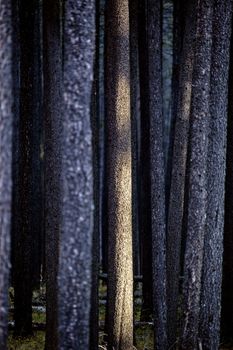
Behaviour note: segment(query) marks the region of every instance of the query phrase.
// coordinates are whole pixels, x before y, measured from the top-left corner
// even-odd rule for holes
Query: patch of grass
[[[25,338],[19,337],[14,337],[12,332],[9,333],[8,342],[8,350],[44,350],[45,334],[45,332],[39,331],[38,330],[33,336]]]

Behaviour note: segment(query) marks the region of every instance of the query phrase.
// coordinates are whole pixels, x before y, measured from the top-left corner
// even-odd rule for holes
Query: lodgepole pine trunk
[[[150,155],[151,191],[151,212],[152,234],[152,245],[153,299],[155,336],[154,349],[162,350],[167,348],[167,314],[166,291],[166,246],[165,191],[165,169],[163,147],[163,130],[162,107],[162,69],[161,52],[162,48],[161,37],[162,24],[161,17],[161,13],[162,9],[160,0],[147,0],[147,25],[146,23],[147,34],[148,76],[148,87],[149,97],[148,104],[150,135],[150,148],[148,151]]]
[[[95,33],[95,4],[93,0],[67,0],[64,5],[64,39],[63,104],[62,112],[63,124],[62,147],[62,208],[59,267],[58,278],[58,295],[59,317],[58,325],[59,337],[59,350],[87,350],[89,346],[89,337],[92,263],[93,215],[93,173],[92,150],[91,117],[90,109],[94,63]]]
[[[61,9],[60,0],[46,0],[43,4],[43,65],[44,87],[44,186],[44,191],[45,198],[44,202],[45,218],[45,253],[46,299],[46,342],[45,346],[46,350],[54,350],[58,348],[58,306],[57,295],[58,291],[57,282],[59,254],[60,225],[61,209],[61,135],[62,129],[61,100],[62,58],[61,17]]]
[[[1,83],[0,96],[0,146],[1,150],[0,155],[0,200],[1,204],[0,213],[0,290],[0,349],[7,349],[8,317],[8,289],[10,266],[10,232],[11,210],[12,176],[12,146],[13,110],[13,59],[12,55],[13,51],[12,40],[12,30],[13,26],[12,19],[12,11],[11,2],[4,0],[0,0],[0,40],[1,44],[0,49],[0,79]]]
[[[186,169],[187,156],[190,119],[190,112],[192,84],[195,32],[196,21],[194,11],[197,1],[192,0],[187,4],[183,44],[181,55],[181,62],[179,74],[179,82],[177,108],[175,124],[174,144],[173,149],[172,170],[170,194],[168,214],[167,235],[167,286],[168,330],[168,345],[171,346],[176,342],[177,334],[177,313],[179,297],[179,283],[181,259],[181,251],[182,231],[184,215],[185,189],[186,178],[187,174]]]
[[[18,146],[18,165],[17,174],[18,178],[15,182],[18,186],[16,198],[17,202],[14,209],[15,213],[13,228],[14,245],[14,302],[15,334],[24,336],[32,333],[32,291],[35,284],[34,276],[37,274],[37,285],[39,278],[38,273],[35,269],[34,263],[39,260],[38,247],[41,226],[40,217],[41,209],[40,205],[42,202],[38,195],[40,191],[40,185],[38,181],[40,170],[40,137],[41,99],[40,40],[38,44],[38,37],[40,37],[40,31],[39,0],[34,0],[30,2],[23,0],[19,2],[18,12],[19,20],[18,24],[19,32],[19,58],[20,62],[19,71],[19,115]]]
[[[129,9],[127,0],[108,0],[106,7],[106,80],[107,148],[108,192],[108,221],[109,225],[108,236],[108,349],[121,350],[133,350],[133,274],[132,241],[132,191],[131,176],[132,172],[131,167],[131,131],[130,108],[130,73],[129,32]]]
[[[213,36],[210,89],[210,117],[208,154],[207,171],[208,177],[207,184],[208,196],[207,213],[204,246],[204,254],[202,278],[202,288],[199,336],[203,349],[217,350],[219,347],[220,325],[221,297],[222,275],[223,241],[224,210],[226,149],[227,109],[228,85],[229,59],[231,27],[232,7],[232,0],[223,1],[217,0],[215,4],[213,22]]]
[[[222,341],[233,344],[233,336],[232,332],[233,322],[233,298],[232,300],[233,292],[233,257],[232,253],[233,245],[233,200],[232,202],[233,194],[233,143],[232,139],[233,131],[233,101],[232,97],[233,93],[233,37],[231,34],[230,53],[230,65],[229,76],[228,111],[227,136],[227,146],[226,169],[225,198],[225,207],[224,230],[224,242],[223,265],[222,299],[221,320],[221,333]]]
[[[198,2],[197,10],[197,23],[196,44],[194,58],[192,89],[191,116],[190,145],[189,174],[189,192],[186,246],[184,264],[183,309],[182,322],[182,327],[181,348],[187,350],[194,350],[199,348],[198,332],[200,311],[201,279],[203,262],[204,242],[207,207],[207,161],[208,139],[208,133],[210,114],[210,80],[211,58],[212,36],[212,26],[213,8],[214,0],[205,0]]]

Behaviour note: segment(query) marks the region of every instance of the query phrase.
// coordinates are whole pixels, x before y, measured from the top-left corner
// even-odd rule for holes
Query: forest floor
[[[45,331],[35,331],[33,335],[27,338],[15,337],[12,330],[10,330],[8,340],[8,350],[44,350],[45,338]],[[145,325],[136,328],[135,333],[135,350],[153,350],[153,328],[149,325]],[[33,293],[33,304],[40,304],[40,308],[33,308],[33,313],[32,315],[34,324],[41,324],[45,325],[46,321],[45,308],[45,287]],[[100,323],[103,324],[105,317],[105,304],[104,300],[106,300],[106,286],[101,282],[99,292],[100,303],[99,310],[99,315]],[[135,307],[135,322],[140,321],[140,314],[141,310],[140,303],[140,297],[137,296],[136,299],[138,302]],[[106,350],[106,345],[104,341],[104,337],[105,335],[103,331],[100,331],[99,336],[99,350]],[[11,323],[13,319],[13,292],[10,288],[10,303],[9,322]],[[222,350],[226,349],[233,350],[233,347],[229,345],[219,348]],[[139,294],[140,296],[140,289]]]
[[[32,336],[24,338],[20,337],[15,337],[12,330],[10,330],[8,340],[8,350],[44,350],[45,336],[45,331],[34,331],[34,334]],[[151,326],[145,326],[136,328],[135,335],[136,343],[135,345],[137,350],[153,350],[153,331]],[[40,304],[41,306],[40,310],[33,308],[33,312],[32,316],[33,320],[33,323],[40,324],[46,324],[45,305],[45,287],[33,293],[33,304]],[[105,307],[104,302],[99,305],[99,319],[101,324],[103,324],[105,317]],[[13,319],[13,291],[14,290],[10,289],[10,303],[9,322],[11,323]],[[99,292],[99,297],[102,301],[106,300],[106,286],[101,282]],[[99,334],[99,338],[100,350],[105,349],[104,336],[104,332],[100,330]],[[135,320],[140,322],[140,307],[138,304],[135,309]]]

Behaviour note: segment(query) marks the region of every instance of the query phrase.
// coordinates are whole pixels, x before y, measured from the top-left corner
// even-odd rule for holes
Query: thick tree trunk
[[[62,179],[63,191],[60,250],[58,281],[59,329],[59,349],[64,350],[85,350],[89,348],[90,304],[91,294],[92,241],[93,229],[93,174],[92,151],[91,119],[90,110],[94,62],[95,34],[95,6],[94,1],[78,0],[67,0],[65,4],[64,19],[64,47],[63,126],[62,153]]]
[[[184,204],[186,175],[186,165],[188,146],[190,112],[192,85],[193,62],[194,52],[195,31],[196,21],[194,14],[194,10],[196,5],[196,0],[191,0],[187,6],[183,45],[179,77],[179,89],[175,127],[172,167],[172,174],[168,215],[167,238],[167,291],[168,323],[168,345],[171,346],[175,343],[177,335],[177,314],[179,295],[180,260],[181,254],[182,229],[184,214]]]
[[[190,153],[189,166],[189,193],[188,210],[187,235],[184,268],[184,284],[183,293],[184,303],[183,307],[182,328],[181,348],[187,350],[193,350],[199,348],[198,332],[200,309],[201,279],[204,247],[204,241],[206,220],[207,204],[207,161],[208,139],[210,91],[210,78],[211,58],[212,34],[213,0],[204,0],[198,3],[197,10],[197,27],[196,42],[194,62],[191,110]]]
[[[199,336],[203,349],[217,350],[219,347],[220,323],[221,297],[222,273],[223,243],[224,205],[226,153],[227,102],[228,92],[228,80],[230,41],[231,30],[232,0],[223,1],[217,0],[215,4],[213,24],[213,36],[210,89],[210,115],[208,155],[207,169],[208,177],[207,187],[208,195],[207,213],[204,246],[204,254],[202,280],[201,311],[200,316]]]
[[[133,279],[132,244],[132,216],[131,159],[131,131],[130,108],[130,66],[129,43],[129,9],[127,0],[108,0],[106,10],[106,33],[107,37],[106,44],[106,85],[107,141],[108,197],[108,220],[109,226],[108,237],[108,348],[116,350],[128,350],[133,349]]]
[[[232,202],[233,194],[233,141],[232,137],[233,133],[233,98],[232,100],[233,92],[233,36],[231,36],[230,63],[229,79],[228,108],[227,140],[227,148],[226,171],[225,198],[225,209],[224,232],[224,243],[223,266],[222,300],[221,321],[221,335],[223,341],[233,344],[233,336],[232,332],[233,326],[233,253],[232,255],[233,247],[233,200]]]
[[[0,155],[0,203],[1,201],[0,215],[0,294],[0,349],[7,349],[8,315],[8,287],[10,267],[10,231],[11,209],[12,177],[12,150],[13,104],[13,79],[12,75],[13,71],[12,56],[13,51],[12,40],[12,29],[13,25],[12,20],[12,13],[11,2],[4,0],[0,0],[0,43],[0,79],[1,83],[0,96],[0,146],[1,150]]]
[[[150,134],[150,148],[148,152],[150,155],[151,192],[152,242],[152,255],[153,277],[153,295],[154,317],[155,334],[154,349],[167,349],[167,321],[166,292],[166,257],[165,253],[166,249],[165,220],[165,175],[163,145],[163,131],[162,108],[162,85],[161,38],[162,21],[161,20],[161,4],[160,0],[148,0],[147,5],[147,44],[148,64],[149,98],[148,103]]]
[[[58,312],[57,297],[58,289],[57,284],[59,243],[60,233],[61,199],[61,134],[62,130],[61,111],[61,89],[62,67],[61,18],[61,8],[60,1],[46,0],[43,5],[43,44],[44,48],[43,65],[44,87],[44,169],[45,221],[45,226],[46,286],[46,350],[54,350],[58,348]]]

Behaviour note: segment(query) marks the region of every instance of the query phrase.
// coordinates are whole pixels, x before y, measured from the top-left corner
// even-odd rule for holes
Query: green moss
[[[17,337],[13,337],[13,332],[10,332],[8,339],[8,350],[44,350],[45,332],[39,331],[33,335],[33,336],[25,338]]]

